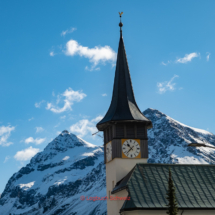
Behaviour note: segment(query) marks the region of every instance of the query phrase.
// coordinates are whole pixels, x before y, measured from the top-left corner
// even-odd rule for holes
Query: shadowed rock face
[[[44,151],[39,153],[32,158],[29,164],[22,168],[10,178],[0,199],[0,215],[7,215],[11,214],[22,215],[56,215],[60,214],[65,215],[83,215],[87,214],[94,215],[102,215],[106,214],[106,201],[81,201],[79,196],[91,197],[95,196],[102,197],[106,196],[106,185],[105,166],[103,162],[103,147],[96,146],[88,143],[67,131],[64,131],[49,144],[48,144]],[[215,163],[214,149],[187,147],[188,143],[200,141],[212,146],[215,142],[215,135],[206,131],[189,127],[178,122],[157,110],[152,109],[148,109],[142,113],[153,122],[153,128],[148,130],[149,156],[148,163]]]

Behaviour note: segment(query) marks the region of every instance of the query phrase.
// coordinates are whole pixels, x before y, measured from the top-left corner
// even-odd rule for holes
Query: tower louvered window
[[[145,136],[145,126],[141,124],[140,124],[138,125],[137,126],[137,138],[144,138]]]
[[[109,141],[113,140],[112,139],[112,127],[109,127],[109,137],[110,137]]]
[[[107,128],[107,142],[109,142],[110,141],[109,128]]]
[[[104,130],[104,142],[107,143],[108,141],[108,137],[107,133],[108,135],[107,130],[108,129]]]
[[[123,138],[124,136],[124,125],[122,124],[117,124],[116,127],[116,137],[119,138]]]
[[[127,124],[126,126],[126,130],[127,138],[135,138],[135,129],[134,124]]]

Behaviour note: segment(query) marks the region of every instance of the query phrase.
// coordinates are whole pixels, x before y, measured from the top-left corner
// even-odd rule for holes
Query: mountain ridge
[[[177,121],[173,119],[165,114],[157,110],[148,108],[142,113],[148,117],[153,123],[153,129],[148,129],[149,157],[148,162],[151,163],[210,163],[214,163],[215,158],[214,154],[214,150],[209,148],[202,148],[188,147],[188,144],[192,142],[200,143],[204,143],[209,146],[215,146],[215,135],[209,132],[202,129],[193,128]],[[177,150],[177,156],[172,152]],[[165,156],[163,157],[163,153]]]

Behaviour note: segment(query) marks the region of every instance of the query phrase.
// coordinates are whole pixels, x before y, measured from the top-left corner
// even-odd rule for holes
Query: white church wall
[[[106,179],[107,191],[107,195],[108,199],[111,195],[112,196],[127,197],[128,194],[126,190],[121,191],[113,195],[110,194],[113,189],[118,181],[119,181],[129,173],[136,164],[137,163],[147,163],[147,159],[142,159],[144,158],[138,159],[128,159],[116,158],[114,159],[108,163],[106,163]],[[124,200],[112,200],[114,201],[108,200],[107,203],[107,207],[108,215],[119,215],[119,211],[121,208],[124,202]]]

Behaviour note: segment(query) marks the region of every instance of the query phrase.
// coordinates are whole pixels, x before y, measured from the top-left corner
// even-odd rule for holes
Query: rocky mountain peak
[[[75,146],[79,147],[80,146],[87,145],[87,142],[83,140],[74,134],[70,133],[66,130],[65,130],[61,132],[54,140],[50,142],[44,150],[44,151],[49,150],[65,151],[66,150],[69,148],[74,148]]]
[[[68,130],[64,130],[64,132],[63,130],[61,134],[63,135],[66,134],[70,134]]]
[[[70,156],[68,157],[75,157],[76,155],[76,151],[85,151],[98,148],[98,146],[96,146],[85,141],[74,134],[70,133],[66,130],[62,132],[46,146],[42,152],[40,152],[31,159],[30,165],[33,166],[45,163],[49,163],[50,162],[54,163],[58,163],[58,159],[63,156],[68,154],[69,152]]]
[[[143,113],[144,115],[152,121],[158,118],[167,117],[167,115],[163,113],[158,110],[150,108],[146,109]]]

